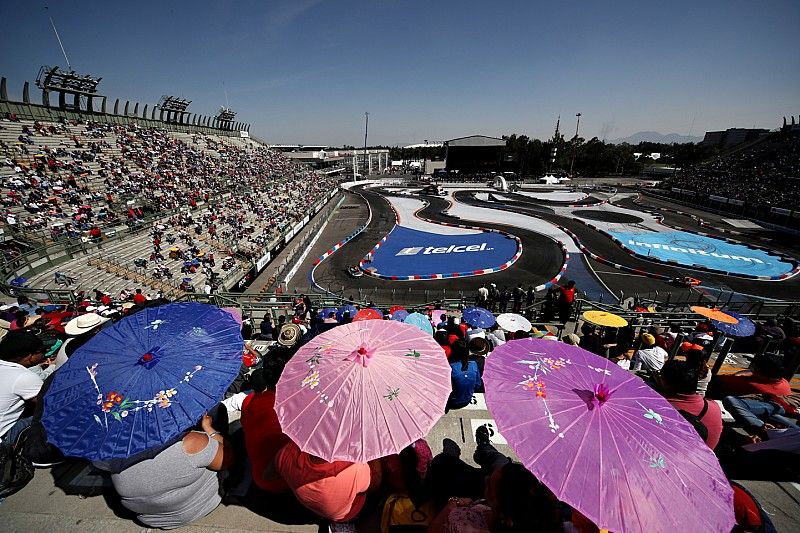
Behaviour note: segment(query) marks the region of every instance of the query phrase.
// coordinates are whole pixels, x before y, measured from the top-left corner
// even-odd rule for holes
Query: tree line
[[[566,140],[562,134],[554,139],[543,141],[523,135],[512,134],[503,137],[506,143],[501,162],[502,170],[514,172],[522,176],[540,176],[548,172],[568,171],[575,151],[574,172],[579,175],[594,176],[613,174],[638,175],[648,166],[655,164],[682,167],[697,164],[717,155],[717,148],[702,146],[698,143],[671,144],[643,142],[636,145],[607,143],[595,137],[587,140],[581,137]],[[388,147],[391,160],[441,160],[445,159],[446,147],[441,146],[409,148]],[[656,162],[643,155],[637,160],[633,153],[660,153],[661,157]],[[551,154],[554,144],[557,149],[555,162],[551,164]]]

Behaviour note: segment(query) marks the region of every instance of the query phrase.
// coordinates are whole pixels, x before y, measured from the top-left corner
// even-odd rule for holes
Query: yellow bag
[[[381,523],[381,533],[408,533],[425,532],[431,521],[435,518],[433,506],[430,502],[417,507],[407,495],[402,493],[397,493],[389,496],[386,501],[383,508]]]

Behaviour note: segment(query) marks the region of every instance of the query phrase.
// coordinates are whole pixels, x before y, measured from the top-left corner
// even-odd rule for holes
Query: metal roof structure
[[[450,147],[502,147],[506,146],[506,142],[504,139],[480,135],[473,135],[449,140],[445,143]]]

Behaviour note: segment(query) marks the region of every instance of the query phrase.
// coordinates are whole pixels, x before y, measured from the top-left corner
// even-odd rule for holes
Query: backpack
[[[5,498],[17,492],[27,485],[34,476],[34,468],[31,462],[23,455],[22,450],[27,429],[21,432],[15,443],[4,443],[0,444],[0,498]]]
[[[381,521],[380,533],[423,533],[427,531],[428,526],[435,517],[433,505],[429,502],[417,507],[414,503],[406,494],[399,493],[390,495],[384,504]]]
[[[708,402],[705,398],[703,408],[699,414],[695,415],[683,410],[678,410],[679,413],[689,422],[704,441],[708,438],[708,428],[703,424],[701,419],[704,417],[708,410]]]

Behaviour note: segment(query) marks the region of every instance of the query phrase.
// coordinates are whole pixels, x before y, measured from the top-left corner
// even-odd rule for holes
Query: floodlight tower
[[[573,176],[573,168],[576,156],[576,152],[578,137],[578,135],[581,113],[576,114],[577,119],[576,130],[575,136],[573,140],[573,144],[572,157],[570,167],[570,178],[574,177]]]
[[[369,112],[365,112],[365,129],[364,152],[364,163],[365,179],[368,172],[367,149],[368,130],[368,126]]]
[[[81,102],[86,101],[85,111],[93,112],[93,98],[98,96],[97,87],[102,78],[96,78],[90,75],[79,75],[74,70],[66,71],[57,66],[53,67],[45,65],[40,68],[35,84],[43,90],[44,101],[49,103],[49,92],[56,92],[59,96],[59,109],[82,110]],[[72,104],[68,104],[66,98],[67,94],[73,96]]]
[[[237,113],[226,107],[221,107],[216,117],[216,123],[218,128],[221,129],[231,131],[233,130],[233,121]]]
[[[168,95],[163,95],[156,107],[160,109],[160,119],[165,122],[180,123],[184,123],[184,117],[187,113],[186,110],[191,102],[190,100]]]

